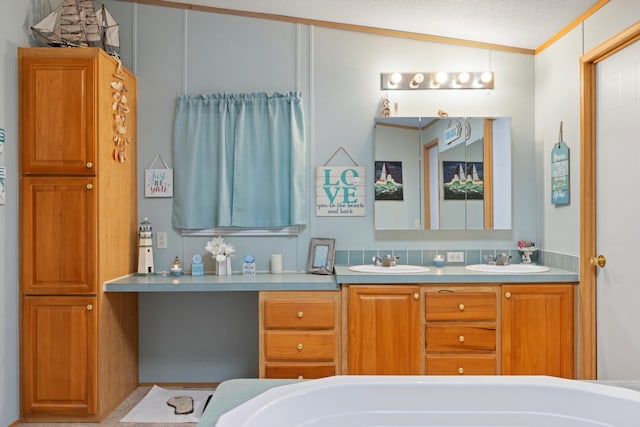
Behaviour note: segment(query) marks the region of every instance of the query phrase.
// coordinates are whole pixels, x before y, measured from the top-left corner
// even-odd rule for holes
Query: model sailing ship
[[[102,48],[107,52],[114,55],[119,55],[119,29],[118,24],[104,6],[95,1],[89,0],[63,0],[62,4],[55,9],[41,21],[31,27],[36,38],[51,46],[60,47],[84,47],[89,46]]]

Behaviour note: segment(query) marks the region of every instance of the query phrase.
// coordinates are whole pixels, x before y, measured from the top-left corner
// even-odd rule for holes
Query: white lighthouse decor
[[[139,247],[138,270],[138,274],[150,274],[154,273],[154,267],[152,245],[152,229],[151,224],[146,217],[140,224],[139,231]]]

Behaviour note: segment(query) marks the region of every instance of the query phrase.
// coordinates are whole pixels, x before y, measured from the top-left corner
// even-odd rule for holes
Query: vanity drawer
[[[336,359],[336,336],[335,332],[319,332],[315,331],[303,332],[293,332],[265,331],[264,335],[265,345],[265,358],[267,361],[280,360],[301,360],[332,361]]]
[[[336,321],[336,304],[334,299],[323,301],[310,301],[270,300],[268,299],[264,301],[264,325],[265,329],[334,329]]]
[[[497,375],[497,363],[495,355],[426,355],[426,375]]]
[[[445,324],[426,325],[426,352],[460,352],[483,351],[496,351],[496,324],[471,325]]]
[[[428,292],[425,297],[426,311],[426,321],[495,321],[496,315],[497,297],[495,293],[486,292],[482,293],[448,292],[437,293],[433,292]]]
[[[295,379],[312,379],[332,376],[336,375],[336,368],[335,364],[283,364],[267,363],[265,366],[265,378],[272,378]]]

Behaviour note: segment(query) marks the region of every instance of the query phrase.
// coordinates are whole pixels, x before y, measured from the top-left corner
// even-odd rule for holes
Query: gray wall
[[[640,3],[636,0],[612,0],[583,23],[536,56],[535,67],[536,111],[536,161],[538,166],[536,175],[539,205],[537,220],[539,229],[538,238],[542,247],[548,250],[579,256],[580,247],[580,86],[579,59],[582,54],[616,34],[640,19]],[[553,145],[558,139],[560,121],[563,121],[564,140],[570,148],[570,204],[566,206],[555,206],[551,204],[550,177],[550,158]]]
[[[17,256],[18,244],[17,234],[18,214],[18,159],[17,66],[17,47],[27,45],[27,34],[25,30],[30,22],[30,15],[35,7],[32,3],[19,0],[10,0],[2,3],[0,10],[0,126],[6,130],[5,147],[0,156],[0,165],[6,166],[6,205],[0,205],[0,425],[6,426],[17,419],[19,413],[18,358],[18,262]]]
[[[534,56],[415,41],[272,21],[111,1],[106,3],[123,28],[123,62],[138,75],[139,99],[138,145],[139,161],[139,217],[149,217],[155,231],[168,231],[169,249],[154,249],[156,270],[166,269],[176,255],[188,262],[196,252],[205,256],[206,237],[183,237],[171,227],[171,199],[144,199],[142,188],[143,171],[158,153],[171,165],[172,123],[175,98],[181,93],[302,91],[305,101],[307,130],[310,147],[309,193],[310,197],[308,226],[298,237],[228,237],[241,254],[249,251],[257,255],[257,270],[267,270],[270,253],[283,253],[285,270],[304,270],[310,237],[336,237],[338,250],[388,249],[514,248],[516,239],[536,240],[536,199],[524,195],[535,193],[534,168],[530,160],[534,154]],[[483,232],[374,231],[372,186],[368,186],[366,216],[348,218],[314,217],[314,167],[323,165],[340,145],[373,177],[373,125],[384,94],[379,87],[379,72],[395,69],[410,70],[472,70],[493,69],[497,78],[495,91],[389,93],[392,103],[398,103],[398,115],[434,115],[441,108],[456,116],[511,116],[513,137],[514,187],[524,191],[515,197],[513,231]],[[198,301],[212,308],[193,318],[188,296],[164,295],[140,295],[140,380],[145,382],[162,381],[218,381],[237,376],[256,375],[256,300],[253,294],[198,296]],[[238,348],[237,358],[230,361],[215,352],[228,344],[228,327],[220,327],[219,315],[232,325]],[[187,342],[194,338],[179,335],[185,326],[194,333],[202,350],[191,350]],[[174,322],[165,326],[161,337],[155,332],[169,311]],[[342,154],[333,159],[331,165],[351,165],[350,160]],[[239,256],[234,261],[234,269],[239,269]]]
[[[579,88],[578,55],[639,19],[640,5],[636,0],[612,0],[584,23],[537,56],[531,56],[384,37],[328,29],[140,5],[110,0],[105,2],[120,22],[124,61],[139,77],[139,217],[149,216],[156,231],[169,231],[169,249],[155,250],[156,266],[166,268],[175,255],[188,260],[193,253],[202,253],[207,238],[182,238],[170,228],[171,202],[167,199],[145,199],[142,195],[142,173],[158,152],[171,165],[171,139],[174,99],[182,93],[302,90],[305,98],[312,166],[322,165],[338,146],[344,146],[358,163],[373,171],[373,118],[378,112],[381,99],[378,72],[396,69],[411,70],[490,68],[496,72],[496,89],[490,93],[449,92],[389,93],[400,115],[433,115],[440,108],[454,115],[511,116],[513,140],[513,232],[374,232],[372,194],[368,193],[366,218],[316,218],[310,206],[309,225],[299,237],[228,238],[243,252],[251,250],[258,255],[258,269],[266,270],[269,253],[283,252],[286,270],[303,269],[310,237],[338,237],[338,249],[392,248],[421,249],[512,247],[517,239],[537,240],[546,249],[576,256],[579,252]],[[234,376],[253,376],[257,371],[257,299],[255,294],[230,293],[225,295],[142,295],[140,302],[140,381],[218,381]],[[18,419],[17,196],[17,145],[16,46],[28,46],[29,28],[49,4],[44,0],[4,0],[0,17],[0,80],[0,127],[7,129],[7,144],[0,160],[8,167],[8,201],[0,211],[0,426]],[[559,121],[564,120],[565,138],[571,148],[571,205],[557,209],[549,204],[548,154],[557,137]],[[339,156],[331,164],[348,165],[349,159]],[[189,333],[178,333],[175,324],[181,324]]]

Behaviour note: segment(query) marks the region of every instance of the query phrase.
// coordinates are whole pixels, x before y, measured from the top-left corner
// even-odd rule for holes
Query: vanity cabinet
[[[502,305],[502,350],[502,373],[509,375],[548,375],[574,379],[575,375],[574,370],[574,329],[574,286],[569,284],[533,284],[529,285],[503,285],[501,301]]]
[[[446,285],[351,285],[343,284],[343,290],[348,296],[347,324],[348,364],[343,368],[344,373],[377,375],[381,374],[474,375],[547,375],[574,378],[574,300],[575,284],[460,284]]]
[[[317,378],[335,375],[339,372],[341,345],[341,300],[339,291],[262,291],[259,295],[259,378]]]
[[[349,285],[348,290],[348,373],[358,375],[380,375],[384,374],[407,375],[420,374],[423,354],[422,347],[420,313],[421,308],[420,287],[400,285],[373,285],[369,286]]]
[[[499,292],[497,286],[478,287],[474,286],[426,286],[424,295],[425,305],[425,373],[429,375],[494,375],[498,373],[497,360],[497,303]]]
[[[20,193],[20,309],[21,315],[20,346],[21,416],[27,422],[91,422],[101,420],[138,386],[138,358],[137,295],[133,293],[103,293],[102,282],[135,272],[137,253],[137,202],[136,151],[134,145],[127,149],[128,158],[123,162],[114,159],[114,97],[113,81],[122,82],[128,87],[126,125],[128,138],[133,141],[136,134],[136,77],[123,67],[119,73],[117,61],[98,48],[67,49],[53,48],[18,48],[19,83]]]

